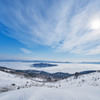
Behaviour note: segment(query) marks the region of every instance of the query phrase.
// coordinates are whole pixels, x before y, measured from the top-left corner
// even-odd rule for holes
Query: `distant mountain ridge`
[[[73,73],[75,74],[63,73],[63,72],[49,73],[44,71],[34,70],[17,70],[13,69],[0,66],[0,71],[1,71],[13,74],[21,75],[28,78],[28,77],[35,78],[39,78],[43,79],[47,82],[52,82],[60,80],[65,79],[72,76],[75,76],[76,78],[80,75],[92,73],[96,72],[100,72],[100,70],[91,70],[79,72]]]
[[[64,61],[52,61],[40,60],[0,60],[0,62],[30,62],[28,63],[33,62],[48,63],[60,63],[73,64],[77,64],[75,63],[80,64],[100,64],[99,60],[98,62],[92,61],[94,62],[76,62]]]
[[[100,62],[80,62],[80,64],[100,64]]]
[[[63,62],[65,61],[52,61],[40,60],[0,60],[0,62],[34,62],[47,63],[73,63],[68,61]]]

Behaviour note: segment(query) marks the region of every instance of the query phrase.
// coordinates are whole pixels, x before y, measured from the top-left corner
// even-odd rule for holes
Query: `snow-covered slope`
[[[42,86],[43,84],[43,82],[40,82],[43,80],[36,78],[25,78],[25,77],[20,75],[16,75],[4,72],[0,71],[0,92],[5,92],[6,91],[18,89],[23,88],[27,88],[32,86],[36,86],[34,87],[38,86]]]
[[[16,75],[0,71],[0,89],[8,89],[13,90],[15,91],[10,91],[2,93],[0,93],[0,100],[100,100],[100,72],[95,72],[87,74],[83,74],[76,77],[77,76],[72,76],[66,79],[61,80],[56,82],[42,82],[44,81],[36,78],[26,78],[20,75]],[[30,65],[34,63],[21,63],[13,62],[12,65],[10,61],[9,63],[2,63],[1,65],[9,68],[22,69],[36,69],[45,71],[50,72],[64,72],[73,73],[88,70],[100,70],[100,65],[99,65],[93,64],[95,65],[89,64],[59,64],[58,66],[45,68],[31,68],[31,66]],[[15,67],[14,65],[15,63]]]
[[[85,87],[90,86],[95,86],[100,87],[100,72],[96,72],[88,74],[78,76],[77,78],[74,76],[68,78],[58,82],[60,84],[61,88],[71,88],[74,87],[72,88],[77,87],[85,86],[83,87],[87,86]]]
[[[34,87],[30,88],[24,89],[12,91],[0,94],[0,100],[100,100],[100,87],[81,87],[77,88],[63,89],[48,88],[46,87]]]
[[[44,79],[34,78],[29,78],[29,77],[27,78],[21,75],[16,75],[0,71],[0,88],[2,89],[3,87],[7,87],[11,88],[12,87],[16,89],[18,87],[22,88],[26,87],[35,86],[38,84],[38,86],[42,86],[40,85],[45,86],[51,87],[62,88],[66,88],[75,87],[84,86],[82,85],[87,86],[100,86],[100,72],[95,72],[87,74],[80,75],[76,77],[75,75],[72,76],[62,80],[55,82],[46,82],[42,80]],[[13,85],[14,84],[16,85]]]

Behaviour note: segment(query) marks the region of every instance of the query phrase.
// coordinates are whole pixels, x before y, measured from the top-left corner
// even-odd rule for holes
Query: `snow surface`
[[[82,87],[78,88],[62,89],[58,89],[43,87],[34,87],[30,88],[24,89],[12,91],[0,94],[0,100],[100,100],[100,87]]]
[[[9,90],[7,91],[17,89],[19,87],[20,88],[24,88],[34,86],[40,86],[44,83],[38,81],[42,81],[43,80],[36,78],[26,78],[20,75],[15,75],[8,73],[0,71],[0,92],[3,90]],[[16,85],[13,85],[14,84]]]
[[[49,82],[47,83],[39,82],[43,80],[37,79],[28,79],[19,75],[14,75],[4,72],[0,71],[0,86],[1,90],[3,87],[8,87],[12,88],[13,91],[3,92],[5,93],[0,93],[0,100],[100,100],[100,72],[96,72],[88,74],[78,76],[76,79],[75,76],[72,76],[66,79],[56,82]],[[0,66],[9,67],[7,68],[22,69],[30,69],[41,70],[49,72],[65,72],[72,73],[89,70],[100,70],[100,65],[94,64],[58,64],[58,66],[45,68],[37,68],[31,67],[31,63],[32,65],[33,63],[13,62],[9,62],[3,63],[5,62],[0,62]],[[15,88],[19,86],[20,86],[20,89],[17,89]],[[16,84],[16,86],[11,86],[12,84]]]

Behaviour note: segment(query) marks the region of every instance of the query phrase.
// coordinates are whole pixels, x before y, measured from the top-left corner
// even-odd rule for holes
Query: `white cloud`
[[[98,46],[92,49],[87,52],[87,55],[93,55],[100,54],[100,46]]]
[[[51,5],[44,4],[46,3],[44,2],[40,2],[39,0],[39,3],[33,0],[30,0],[30,1],[26,3],[18,1],[17,2],[13,2],[13,7],[9,7],[12,5],[8,5],[8,8],[3,2],[2,5],[1,4],[2,8],[0,11],[0,14],[4,17],[0,17],[0,22],[7,26],[7,32],[2,32],[5,34],[18,40],[23,43],[27,45],[32,45],[35,41],[35,43],[52,47],[57,51],[62,52],[69,52],[79,54],[100,54],[100,52],[98,52],[98,48],[100,44],[100,30],[93,30],[90,28],[90,24],[92,20],[93,19],[100,18],[100,1],[98,0],[93,1],[93,0],[88,1],[86,0],[81,1],[83,2],[72,0],[63,0],[55,1],[53,0]],[[21,49],[21,50],[26,53],[31,53],[30,51],[24,48]]]
[[[24,54],[29,54],[33,52],[25,48],[20,48],[22,52],[26,53]]]

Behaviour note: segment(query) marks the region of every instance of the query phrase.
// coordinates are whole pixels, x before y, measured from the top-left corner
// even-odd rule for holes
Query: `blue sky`
[[[0,59],[24,59],[45,60],[52,60],[71,61],[100,61],[100,1],[98,0],[0,0]]]

